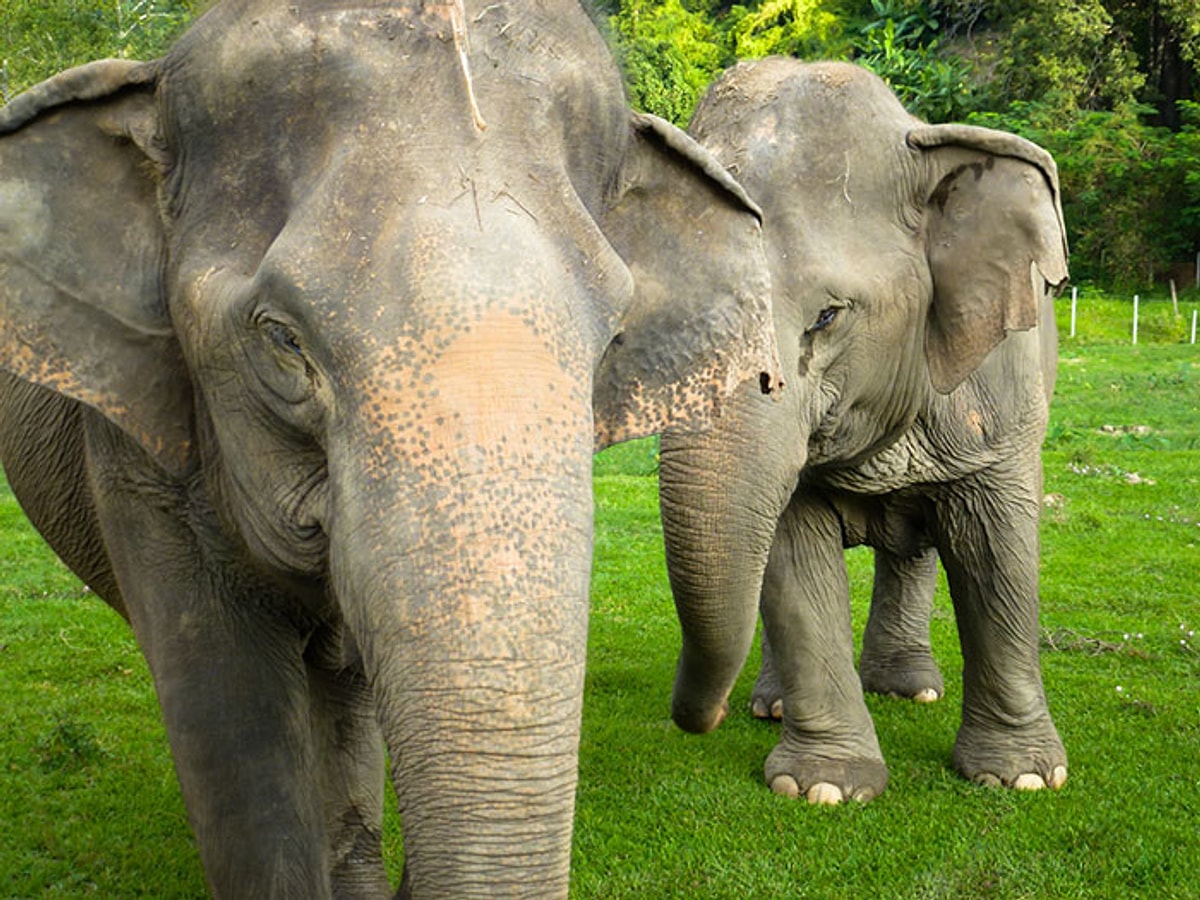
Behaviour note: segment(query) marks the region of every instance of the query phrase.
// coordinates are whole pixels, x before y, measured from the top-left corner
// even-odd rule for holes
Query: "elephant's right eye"
[[[823,330],[832,325],[836,320],[840,311],[839,307],[830,306],[821,311],[812,325],[807,329],[807,333],[811,333]]]
[[[262,323],[263,330],[270,341],[278,347],[298,356],[303,356],[299,342],[294,332],[286,324],[269,320]]]
[[[312,394],[316,374],[297,331],[293,326],[267,313],[258,313],[252,320],[261,342],[259,352],[252,354],[252,363],[262,382],[272,393],[290,404],[299,404],[308,399]]]
[[[302,343],[295,328],[291,325],[267,312],[259,312],[253,318],[253,324],[257,329],[260,335],[273,347],[300,360],[305,360],[305,354]]]

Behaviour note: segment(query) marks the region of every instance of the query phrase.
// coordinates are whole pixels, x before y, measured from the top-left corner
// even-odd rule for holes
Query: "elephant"
[[[222,0],[156,61],[103,60],[67,71],[24,92],[0,112],[0,462],[31,523],[92,590],[128,620],[150,668],[204,874],[214,897],[390,896],[381,843],[382,806],[389,768],[404,830],[403,897],[567,896],[592,552],[592,452],[640,434],[707,428],[744,380],[771,392],[779,383],[760,210],[711,155],[679,129],[627,108],[620,76],[600,33],[577,0],[396,0],[392,2]]]
[[[1047,708],[1038,650],[1040,455],[1057,352],[1052,298],[1068,278],[1068,253],[1055,162],[1045,150],[1012,134],[959,124],[929,125],[908,114],[884,81],[857,65],[769,58],[732,67],[705,93],[689,127],[763,207],[785,392],[767,402],[743,389],[709,433],[661,437],[660,498],[669,573],[683,635],[672,702],[673,719],[687,731],[710,732],[727,715],[730,690],[747,657],[760,610],[773,668],[754,694],[758,715],[781,699],[782,733],[764,768],[772,790],[820,804],[873,799],[886,788],[887,772],[862,687],[910,695],[941,687],[925,634],[937,559],[946,569],[964,658],[962,715],[951,761],[968,780],[1023,789],[1059,788],[1068,776],[1065,751]],[[844,547],[866,544],[877,549],[876,589],[864,644],[862,681],[856,672]]]

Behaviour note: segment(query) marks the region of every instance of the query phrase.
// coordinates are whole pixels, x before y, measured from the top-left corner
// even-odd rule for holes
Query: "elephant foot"
[[[727,699],[716,706],[685,703],[678,695],[673,699],[672,710],[672,718],[678,727],[687,732],[695,734],[705,734],[714,730],[721,724],[728,715],[729,707]]]
[[[765,768],[766,782],[773,792],[793,798],[804,797],[810,805],[836,805],[848,800],[867,802],[875,798],[886,788],[888,777],[886,765],[881,758],[863,757],[829,758],[801,754],[787,748],[782,741],[768,757]]]
[[[783,690],[773,670],[765,665],[761,670],[751,693],[751,713],[757,719],[782,721],[783,713]]]
[[[882,695],[910,699],[919,703],[934,703],[944,695],[944,683],[942,675],[930,652],[925,650],[879,657],[869,655],[865,649],[859,663],[860,680],[864,691]]]
[[[1058,790],[1066,783],[1068,774],[1066,753],[1049,717],[1035,726],[1016,728],[987,728],[963,725],[959,732],[953,755],[954,768],[967,779],[985,785],[1023,791],[1050,789]]]

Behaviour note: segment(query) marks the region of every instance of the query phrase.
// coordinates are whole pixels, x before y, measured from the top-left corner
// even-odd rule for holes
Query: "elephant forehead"
[[[596,31],[576,3],[557,0],[536,4],[485,4],[468,0],[466,41],[460,47],[447,30],[446,4],[370,4],[370,8],[339,9],[332,3],[256,4],[234,17],[240,5],[219,6],[182,39],[163,66],[164,139],[174,160],[164,192],[178,253],[199,243],[229,248],[248,259],[261,254],[299,209],[322,215],[320,200],[354,200],[360,222],[367,222],[375,203],[507,204],[511,215],[547,218],[567,184],[589,210],[601,208],[629,137],[620,78]]]
[[[177,95],[174,112],[196,118],[196,127],[254,128],[253,115],[277,128],[305,122],[327,123],[341,134],[349,121],[400,114],[410,131],[422,124],[439,131],[485,132],[511,113],[507,106],[521,102],[523,128],[536,128],[537,118],[531,102],[546,97],[563,106],[594,102],[598,95],[610,107],[623,97],[618,74],[597,34],[577,4],[556,0],[531,8],[522,3],[488,4],[474,0],[348,4],[309,1],[280,5],[261,0],[245,11],[235,4],[215,9],[179,41],[164,67]],[[565,7],[557,16],[541,6]],[[583,120],[578,125],[595,128],[598,122]]]
[[[421,110],[430,108],[434,93],[430,78],[417,78],[420,68],[410,52],[388,40],[376,12],[373,19],[364,12],[300,16],[293,7],[281,6],[260,16],[231,17],[224,6],[210,14],[227,27],[219,30],[207,17],[181,40],[168,59],[164,84],[168,142],[190,170],[209,169],[225,181],[254,172],[261,178],[300,178],[329,153],[331,141],[359,139],[355,129],[368,125],[379,130],[399,118],[398,110],[407,105],[411,113],[403,117],[410,132],[422,130]],[[443,47],[447,70],[453,53]]]
[[[702,103],[690,128],[734,170],[753,195],[768,203],[780,185],[792,185],[810,200],[842,201],[848,205],[886,189],[912,160],[905,137],[914,122],[882,80],[861,67],[842,63],[805,63],[795,59],[774,58],[738,64],[721,77]]]

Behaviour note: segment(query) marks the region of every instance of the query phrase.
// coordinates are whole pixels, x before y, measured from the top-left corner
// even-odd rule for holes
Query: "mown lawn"
[[[1071,779],[1059,794],[1016,794],[966,784],[948,768],[961,696],[956,632],[947,595],[939,593],[933,627],[936,654],[947,678],[947,697],[933,707],[869,697],[892,780],[886,793],[870,805],[814,809],[772,795],[762,783],[761,764],[776,739],[776,728],[746,714],[753,659],[733,696],[735,714],[712,736],[683,735],[668,719],[669,700],[678,636],[663,564],[656,504],[653,441],[613,449],[596,460],[597,546],[572,890],[575,898],[1008,897],[1200,897],[1200,635],[1200,507],[1200,347],[1177,343],[1184,330],[1161,304],[1145,304],[1141,345],[1128,345],[1127,304],[1088,298],[1080,303],[1079,338],[1065,338],[1068,301],[1061,301],[1062,359],[1044,465],[1048,498],[1043,527],[1043,664],[1050,705],[1070,755]],[[144,664],[125,625],[81,587],[28,529],[6,487],[0,489],[0,896],[198,897],[205,892]],[[850,553],[857,625],[865,620],[871,557],[860,549]],[[392,815],[387,838],[398,849],[399,829]]]

